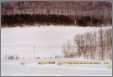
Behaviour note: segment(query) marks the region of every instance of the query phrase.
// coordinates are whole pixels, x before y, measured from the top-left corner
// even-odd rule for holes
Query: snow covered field
[[[63,56],[62,47],[68,41],[72,41],[74,36],[77,34],[82,33],[98,30],[96,27],[76,27],[72,26],[68,27],[60,26],[43,26],[39,27],[22,27],[6,28],[2,28],[1,31],[1,56],[2,61],[1,65],[2,65],[1,71],[3,76],[19,76],[23,75],[28,76],[38,76],[43,75],[47,76],[51,75],[60,76],[71,76],[69,75],[76,76],[111,76],[112,74],[112,70],[105,67],[104,65],[100,64],[82,64],[76,65],[78,64],[72,65],[62,65],[50,64],[42,65],[36,64],[36,62],[33,58],[37,56],[41,57],[58,56]],[[24,64],[26,65],[21,65],[20,62],[14,61],[15,62],[6,61],[5,56],[7,56],[8,55],[15,55],[17,56],[26,58],[30,63]]]
[[[112,70],[107,68],[103,65],[99,64],[83,64],[67,65],[63,65],[47,64],[43,65],[35,64],[29,64],[21,65],[16,63],[12,64],[14,63],[7,63],[9,64],[5,63],[7,64],[2,64],[2,76],[112,76]]]

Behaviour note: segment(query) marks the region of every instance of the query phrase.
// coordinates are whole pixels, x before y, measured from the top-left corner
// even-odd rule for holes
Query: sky
[[[34,56],[34,53],[36,57],[37,55],[41,57],[46,56],[53,56],[57,55],[62,56],[63,54],[62,52],[63,48],[62,48],[64,44],[67,44],[67,42],[73,42],[73,40],[76,34],[80,34],[82,33],[96,30],[95,26],[94,28],[88,27],[85,28],[81,27],[77,27],[71,26],[73,27],[56,26],[44,26],[40,27],[24,27],[20,28],[22,27],[6,28],[2,28],[1,31],[1,41],[2,51],[5,51],[2,53],[7,53],[8,55],[10,51],[10,54],[25,56]],[[27,52],[27,55],[26,54]]]

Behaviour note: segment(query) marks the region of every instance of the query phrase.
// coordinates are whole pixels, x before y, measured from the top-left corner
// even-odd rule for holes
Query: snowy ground
[[[112,76],[112,70],[105,67],[104,65],[100,64],[82,64],[68,65],[69,64],[65,65],[67,64],[63,65],[49,64],[42,65],[36,64],[27,64],[23,65],[16,63],[12,64],[14,63],[4,63],[6,64],[2,64],[2,76]]]

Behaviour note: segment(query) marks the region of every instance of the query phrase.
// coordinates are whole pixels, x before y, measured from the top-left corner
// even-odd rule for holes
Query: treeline
[[[62,24],[67,25],[74,24],[73,20],[69,17],[61,15],[29,15],[25,14],[27,15],[6,15],[1,17],[2,21],[3,22],[1,22],[3,27],[6,26],[10,26],[8,27],[12,26],[16,26],[19,25],[20,26],[24,26],[26,24],[27,25],[40,24],[44,25],[43,24],[49,25],[50,24],[54,24],[54,25],[58,24]]]
[[[74,37],[74,45],[72,45],[68,43],[67,48],[66,46],[64,47],[65,49],[64,51],[65,57],[81,57],[81,56],[88,59],[104,60],[112,60],[112,28],[108,29],[104,29],[100,28],[99,31],[85,33],[83,34],[79,34]],[[74,49],[75,47],[75,51]]]
[[[18,25],[18,26],[31,25],[36,24],[40,24],[44,25],[42,24],[49,25],[51,24],[56,25],[66,25],[64,26],[69,25],[67,26],[71,25],[86,26],[94,26],[104,24],[112,24],[112,19],[104,19],[101,17],[100,19],[95,17],[87,16],[72,16],[58,15],[43,15],[39,14],[37,15],[33,14],[35,15],[26,14],[23,14],[19,15],[2,15],[1,17],[1,21],[2,27],[7,27],[5,26],[10,27],[14,27]]]
[[[112,18],[108,17],[100,16],[80,16],[76,18],[75,17],[76,23],[77,25],[84,26],[99,26],[103,24],[105,25],[110,24],[112,24]]]
[[[64,1],[6,1],[1,3],[1,15],[2,27],[6,26],[10,27],[11,26],[18,26],[16,25],[23,26],[25,24],[32,25],[36,23],[38,24],[42,24],[50,25],[48,24],[61,25],[75,25],[75,24],[79,26],[96,26],[102,24],[106,25],[107,24],[112,24],[112,3],[108,1],[68,1],[70,2]]]
[[[47,16],[47,14],[51,15],[49,14],[69,15],[81,15],[83,16],[86,15],[84,16],[89,15],[87,16],[93,15],[97,15],[97,13],[100,17],[100,15],[102,16],[113,15],[111,14],[112,10],[112,3],[108,1],[67,1],[69,2],[65,1],[7,1],[5,2],[1,2],[1,11],[2,9],[1,15],[6,15],[21,14],[46,14]]]

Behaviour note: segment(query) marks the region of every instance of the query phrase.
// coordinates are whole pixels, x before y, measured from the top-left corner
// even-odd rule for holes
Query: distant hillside
[[[112,3],[108,1],[9,1],[11,2],[5,1],[7,2],[2,2],[1,5],[2,24],[2,26],[8,25],[23,24],[31,24],[35,23],[44,24],[67,24],[67,25],[71,24],[75,24],[75,20],[76,22],[76,24],[81,25],[87,26],[88,25],[95,26],[93,25],[106,24],[112,24]]]

